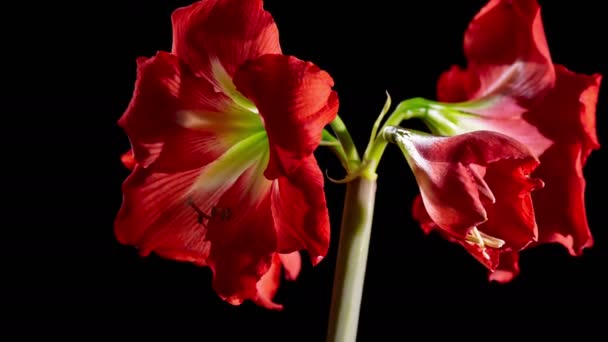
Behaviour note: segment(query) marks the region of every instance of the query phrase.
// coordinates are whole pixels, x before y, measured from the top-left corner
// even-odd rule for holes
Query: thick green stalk
[[[338,250],[327,339],[328,342],[355,342],[358,328],[360,308],[364,283],[376,192],[376,178],[375,173],[372,177],[366,176],[359,177],[347,183],[347,187]]]
[[[327,338],[327,342],[355,342],[356,340],[367,262],[376,192],[376,169],[382,155],[388,143],[383,134],[377,134],[379,125],[391,104],[389,97],[372,131],[372,137],[362,161],[361,161],[351,137],[339,116],[331,122],[331,126],[334,131],[347,158],[347,186],[334,280],[332,299]],[[416,98],[401,102],[382,128],[398,125],[402,121],[423,114],[428,104],[425,99]]]

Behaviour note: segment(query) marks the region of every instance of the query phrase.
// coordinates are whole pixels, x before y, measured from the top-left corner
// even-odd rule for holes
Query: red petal
[[[278,248],[279,253],[287,253],[304,249],[307,250],[314,264],[318,263],[326,254],[328,249],[330,234],[328,209],[327,209],[323,186],[323,175],[317,164],[314,156],[309,156],[300,167],[288,176],[278,178],[273,185],[271,203],[273,216],[277,232]]]
[[[278,254],[274,254],[271,265],[267,272],[261,277],[256,286],[257,290],[257,295],[254,302],[260,306],[273,310],[282,310],[283,306],[274,302],[273,299],[280,285],[281,267],[281,259]]]
[[[421,196],[417,195],[413,202],[412,209],[412,215],[415,220],[419,222],[421,228],[425,234],[430,234],[434,230],[438,228],[436,224],[432,220],[425,208]]]
[[[517,139],[529,147],[537,157],[553,143],[534,124],[528,123],[522,115],[529,109],[539,104],[555,84],[555,72],[546,42],[539,6],[535,0],[492,0],[480,11],[470,24],[465,35],[464,48],[468,63],[466,71],[455,67],[443,74],[439,80],[437,87],[438,98],[442,101],[451,102],[470,102],[460,105],[460,110],[479,115],[463,117],[459,124],[464,127],[468,127],[499,132]]]
[[[263,177],[263,171],[267,163],[267,159],[253,165],[241,175],[235,183],[215,179],[216,185],[193,189],[193,184],[200,179],[206,168],[197,168],[186,172],[172,167],[171,156],[164,165],[162,155],[146,169],[138,165],[123,186],[124,200],[115,225],[116,235],[121,243],[139,246],[142,256],[154,252],[165,258],[193,262],[199,265],[209,265],[214,273],[214,286],[221,297],[234,304],[239,303],[246,299],[257,300],[256,282],[268,271],[270,257],[276,250],[274,223],[271,216],[270,199],[271,182]],[[169,135],[162,153],[171,152],[170,146],[179,138],[191,139],[180,135]],[[204,164],[212,161],[210,152],[205,155],[191,151],[193,155],[208,158],[198,162]],[[186,155],[188,150],[175,150]],[[266,285],[262,284],[262,288],[267,289]]]
[[[496,198],[496,203],[486,206],[488,221],[479,226],[479,230],[491,236],[504,240],[509,248],[515,251],[522,249],[538,238],[538,233],[532,201],[531,192],[536,189],[542,188],[542,181],[530,179],[528,175],[540,164],[537,160],[530,158],[523,160],[503,160],[492,164],[488,166],[485,178]]]
[[[291,173],[313,152],[320,143],[323,128],[336,117],[338,108],[337,92],[331,90],[334,83],[330,75],[310,62],[305,62],[293,57],[278,55],[266,55],[248,62],[239,69],[233,79],[238,90],[255,103],[263,118],[269,139],[271,153],[268,167],[265,173],[267,178],[272,179]]]
[[[159,52],[156,56],[148,59],[142,57],[137,60],[138,67],[137,76],[133,97],[126,111],[117,123],[125,130],[129,137],[132,145],[135,160],[146,167],[156,159],[162,147],[166,130],[173,122],[173,115],[177,110],[177,101],[180,85],[180,70],[179,63],[176,57],[167,53]]]
[[[115,234],[120,243],[138,246],[141,254],[146,255],[153,251],[164,257],[184,261],[190,261],[204,266],[209,250],[209,244],[205,241],[206,229],[197,222],[198,215],[187,203],[186,193],[200,173],[200,169],[171,174],[155,173],[151,170],[137,166],[133,172],[123,184],[123,203],[115,221]]]
[[[135,167],[136,163],[135,159],[134,158],[133,151],[134,150],[130,149],[121,156],[121,161],[126,168],[130,170],[131,170]]]
[[[498,107],[504,112],[520,112],[517,107],[528,108],[539,99],[554,85],[555,73],[546,40],[539,7],[536,0],[492,0],[477,14],[470,24],[465,34],[464,43],[465,54],[471,71],[479,76],[480,87],[473,98],[480,98],[488,96],[500,95],[504,96],[503,101]]]
[[[597,137],[595,123],[597,101],[601,78],[600,74],[590,75],[575,74],[562,66],[556,66],[557,76],[556,86],[540,105],[526,115],[526,119],[538,127],[543,134],[556,141],[554,145],[540,156],[541,164],[534,175],[542,178],[546,184],[545,188],[533,194],[539,228],[540,242],[558,242],[564,245],[572,255],[581,255],[583,249],[592,245],[593,241],[587,222],[585,204],[585,181],[583,171],[586,161],[591,151],[600,147]]]
[[[301,270],[301,257],[299,252],[294,252],[292,253],[284,254],[280,254],[280,258],[285,272],[285,278],[292,281],[296,280]]]
[[[454,235],[449,231],[441,229],[432,221],[425,208],[421,196],[417,196],[414,201],[413,206],[413,217],[420,223],[421,227],[425,234],[429,234],[434,230],[438,232],[446,239],[451,242],[460,244],[477,260],[489,269],[493,270],[497,268],[499,264],[500,250],[488,247],[482,248],[478,245],[464,241],[461,235]]]
[[[221,135],[213,132],[193,130],[174,126],[166,132],[163,148],[153,166],[156,172],[170,173],[181,172],[189,170],[198,169],[217,159],[230,147]]]
[[[500,259],[498,267],[496,271],[489,274],[489,281],[495,281],[502,284],[507,283],[514,279],[518,275],[520,271],[519,266],[519,252],[504,252],[500,254]]]
[[[466,31],[464,39],[464,48],[467,58],[478,67],[483,66],[493,66],[508,65],[518,60],[542,63],[546,63],[551,60],[546,40],[539,6],[536,0],[490,0],[478,13],[473,19]]]
[[[553,144],[553,140],[549,139],[542,134],[536,126],[524,120],[522,116],[507,118],[492,118],[480,116],[469,115],[461,117],[459,121],[461,125],[476,127],[485,130],[501,133],[517,140],[530,149],[535,156],[539,156]],[[500,110],[498,108],[493,110]]]
[[[275,303],[273,299],[280,285],[281,265],[285,268],[286,274],[286,278],[289,280],[295,280],[301,268],[301,259],[298,252],[287,254],[274,254],[270,268],[260,279],[257,284],[257,296],[254,301],[258,305],[273,310],[283,310],[283,305]]]
[[[295,280],[300,272],[301,266],[301,259],[298,252],[287,254],[274,254],[270,268],[260,279],[257,284],[257,296],[254,302],[258,305],[273,310],[283,310],[283,305],[275,303],[273,299],[280,285],[281,265],[283,266],[288,280]]]
[[[441,74],[437,84],[437,97],[439,101],[446,102],[465,102],[472,98],[479,87],[479,78],[470,70],[466,70],[456,66],[452,66],[451,69]]]
[[[527,165],[536,161],[527,148],[518,142],[501,134],[483,131],[479,131],[451,137],[437,137],[417,135],[410,135],[411,146],[406,147],[409,151],[409,161],[412,166],[419,185],[424,205],[429,216],[438,226],[457,236],[464,237],[470,228],[479,225],[487,220],[486,207],[496,196],[483,179],[484,167],[489,167],[502,160],[511,159],[520,166]],[[520,180],[512,178],[502,180],[511,186]]]
[[[431,170],[419,172],[415,171],[424,205],[429,215],[438,226],[456,235],[463,236],[473,227],[487,221],[487,214],[479,196],[478,185],[475,177],[471,177],[472,169],[459,163],[434,166]]]
[[[557,65],[555,70],[557,75],[555,88],[547,95],[543,102],[525,115],[525,119],[539,128],[541,133],[554,141],[566,143],[582,143],[585,150],[600,148],[596,131],[596,109],[599,90],[602,77],[598,74],[590,75],[578,74],[570,71],[563,66]]]
[[[146,255],[153,251],[167,258],[192,261],[201,264],[206,256],[208,245],[203,240],[206,231],[197,221],[198,216],[192,207],[187,204],[187,194],[205,165],[217,159],[226,148],[216,136],[210,133],[191,130],[168,124],[162,135],[162,148],[155,152],[155,160],[144,167],[137,167],[123,185],[123,204],[116,220],[115,231],[120,243],[138,246],[142,255]],[[146,121],[144,117],[129,116],[132,129],[139,129]],[[198,203],[200,210],[208,211],[214,203],[211,196],[205,203]],[[213,197],[218,198],[221,192]],[[205,256],[197,256],[203,252]]]
[[[185,129],[177,125],[177,114],[181,111],[195,111],[208,113],[208,115],[220,115],[223,110],[230,106],[231,102],[225,95],[214,91],[212,85],[204,79],[196,78],[181,67],[176,57],[168,53],[160,52],[150,59],[138,58],[138,74],[133,97],[127,109],[119,121],[119,125],[126,131],[131,143],[135,161],[144,167],[148,167],[160,157],[162,164],[172,164],[172,168],[182,171],[202,166],[209,158],[207,154],[211,153],[216,155],[227,148],[221,142],[221,132],[196,132]],[[167,163],[167,158],[172,159]]]
[[[213,286],[217,293],[229,303],[237,305],[248,299],[254,300],[258,297],[257,283],[263,275],[267,273],[271,265],[272,258],[276,250],[276,235],[270,205],[270,194],[271,182],[265,179],[262,174],[264,166],[256,165],[246,171],[237,181],[222,197],[216,205],[216,209],[230,213],[226,216],[209,221],[207,238],[211,243],[211,247],[208,262],[214,273]]]
[[[263,9],[263,2],[259,0],[206,0],[197,2],[189,6],[178,9],[172,14],[173,34],[173,52],[193,70],[197,76],[206,75],[211,76],[210,63],[212,59],[217,59],[231,77],[244,61],[256,58],[267,53],[281,53],[277,27],[271,15]]]
[[[541,156],[541,164],[534,175],[543,178],[546,184],[545,188],[533,194],[539,228],[540,242],[558,242],[564,245],[572,255],[581,255],[584,248],[593,246],[593,239],[589,229],[586,214],[584,193],[586,184],[583,172],[584,152],[580,144],[556,144]]]

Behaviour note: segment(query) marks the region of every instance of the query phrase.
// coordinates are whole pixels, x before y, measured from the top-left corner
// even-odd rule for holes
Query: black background
[[[134,248],[118,245],[113,236],[112,223],[121,201],[120,184],[128,174],[118,159],[128,147],[128,140],[115,123],[130,101],[135,74],[135,57],[152,55],[158,50],[171,50],[170,12],[190,1],[145,1],[79,2],[72,5],[55,2],[24,3],[22,8],[5,9],[3,22],[4,88],[2,95],[4,125],[4,196],[2,234],[1,304],[3,333],[16,335],[100,337],[165,338],[170,341],[186,340],[215,341],[249,337],[269,341],[299,340],[324,341],[344,186],[327,182],[326,187],[333,231],[330,255],[315,269],[306,263],[298,282],[284,282],[276,299],[287,307],[282,313],[270,312],[248,303],[236,308],[221,301],[210,288],[210,270],[154,257],[140,258]],[[379,169],[379,189],[359,331],[359,341],[397,340],[436,337],[566,336],[606,335],[608,295],[608,241],[603,184],[607,150],[593,152],[586,167],[588,217],[597,244],[580,258],[569,257],[564,249],[554,244],[533,249],[523,253],[520,277],[506,286],[486,282],[486,270],[461,248],[433,235],[425,237],[410,216],[410,206],[418,188],[397,148],[389,148]],[[414,96],[434,97],[435,81],[453,63],[464,63],[462,44],[464,29],[485,1],[305,1],[265,1],[278,25],[284,52],[314,62],[334,77],[341,102],[340,112],[362,150],[373,122],[384,102],[386,89],[396,102]],[[606,18],[600,2],[579,0],[574,2],[541,1],[545,28],[553,60],[579,73],[607,72],[605,45]],[[598,131],[600,142],[607,144],[608,91],[601,89],[598,107]],[[326,150],[317,151],[322,168],[339,175],[339,165]]]

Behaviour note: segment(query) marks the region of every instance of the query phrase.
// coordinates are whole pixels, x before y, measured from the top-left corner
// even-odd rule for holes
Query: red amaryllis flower
[[[421,194],[414,203],[414,218],[421,222],[422,228],[427,232],[437,228],[450,240],[460,243],[474,256],[490,269],[494,270],[498,267],[500,252],[518,251],[537,239],[537,230],[531,196],[532,191],[543,186],[542,180],[532,179],[528,175],[538,166],[538,161],[524,145],[499,133],[480,131],[449,137],[428,136],[402,131],[392,136],[393,140],[400,146],[416,178]]]
[[[315,264],[327,253],[329,240],[329,221],[323,189],[323,176],[312,153],[320,142],[323,127],[336,117],[338,102],[331,77],[311,63],[281,54],[277,27],[260,0],[205,0],[177,10],[172,15],[174,36],[172,53],[160,52],[155,57],[138,59],[138,73],[134,95],[129,106],[119,122],[129,136],[136,165],[123,186],[123,203],[115,221],[115,233],[121,243],[137,246],[142,256],[153,252],[163,257],[210,267],[213,273],[213,287],[222,298],[234,305],[249,299],[267,308],[280,309],[272,300],[277,289],[282,263],[289,279],[296,277],[300,267],[299,250],[307,250]]]
[[[468,68],[463,70],[456,66],[442,75],[438,83],[438,97],[440,101],[453,103],[468,115],[453,114],[451,125],[463,131],[479,129],[501,132],[526,144],[542,162],[533,174],[547,183],[544,188],[533,193],[534,206],[539,227],[539,242],[560,242],[574,255],[581,255],[583,248],[592,246],[592,238],[587,223],[584,200],[585,181],[582,170],[591,151],[600,147],[595,132],[595,111],[601,75],[588,76],[574,73],[561,66],[552,64],[543,31],[539,7],[535,0],[493,0],[488,3],[473,20],[465,35],[465,52],[468,62]],[[517,254],[504,259],[500,267],[504,272],[490,274],[491,279],[503,282],[508,281],[518,272]]]
[[[467,69],[454,66],[440,77],[438,84],[438,99],[444,102],[459,102],[451,107],[471,115],[457,115],[449,120],[458,122],[455,132],[444,132],[438,127],[437,133],[457,134],[475,130],[492,130],[516,137],[538,155],[549,147],[552,141],[540,133],[537,128],[521,115],[541,100],[553,86],[555,82],[555,72],[546,41],[539,7],[535,0],[492,0],[474,17],[465,34],[464,41],[464,50],[467,61]]]

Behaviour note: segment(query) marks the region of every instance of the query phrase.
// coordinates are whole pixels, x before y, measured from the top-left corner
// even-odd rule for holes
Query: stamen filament
[[[475,227],[474,227],[469,234],[465,237],[465,241],[478,245],[481,249],[487,247],[497,249],[501,248],[505,245],[505,241],[501,239],[494,237],[484,233]]]

